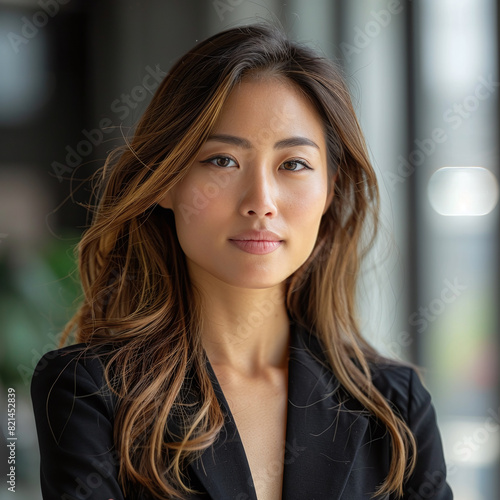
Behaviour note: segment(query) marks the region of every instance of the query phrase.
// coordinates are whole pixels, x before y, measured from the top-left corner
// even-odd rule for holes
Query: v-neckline
[[[314,335],[299,325],[291,323],[289,342],[287,410],[285,451],[282,488],[282,498],[297,498],[297,494],[307,492],[308,498],[340,500],[346,487],[352,468],[368,427],[368,420],[361,411],[348,411],[339,395],[339,382],[327,366],[324,352]],[[190,463],[190,468],[203,488],[211,499],[257,500],[252,476],[242,441],[226,399],[211,365],[207,360],[207,369],[217,398],[225,417],[225,422],[212,446],[204,450],[199,460]],[[178,425],[172,422],[173,426],[180,429]]]
[[[250,486],[253,496],[245,496],[245,500],[257,500],[256,492],[254,484],[254,481],[242,439],[232,412],[221,385],[213,368],[207,356],[206,361],[207,370],[220,406],[224,413],[226,431],[229,431],[227,438],[237,445],[241,457],[244,461],[243,465],[245,475],[248,479],[246,484]],[[283,463],[283,472],[281,490],[283,495],[283,485],[286,463],[285,457],[288,432],[288,413],[290,402],[288,395],[290,384],[290,361],[292,349],[296,344],[294,336],[295,332],[292,321],[290,322],[288,343],[287,348],[287,381],[286,385],[287,389],[286,402],[285,429],[283,437],[285,441],[285,446],[282,457]],[[248,495],[250,493],[244,492]]]

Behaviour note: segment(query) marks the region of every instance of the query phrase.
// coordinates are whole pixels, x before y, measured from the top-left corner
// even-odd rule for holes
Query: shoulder
[[[415,367],[395,361],[388,360],[371,366],[372,380],[374,386],[397,411],[408,425],[414,430],[418,426],[421,419],[425,416],[430,426],[436,426],[436,419],[431,396]]]
[[[48,352],[40,359],[34,371],[31,383],[31,394],[35,415],[45,418],[50,417],[53,422],[59,422],[64,427],[65,419],[71,415],[76,407],[87,406],[97,410],[108,418],[112,419],[114,403],[112,393],[107,386],[104,374],[104,351],[95,349],[83,344],[78,344]]]
[[[104,378],[104,369],[103,352],[90,347],[85,344],[78,344],[47,352],[44,354],[37,364],[32,377],[31,386],[32,393],[37,390],[41,390],[48,385],[61,382],[65,380],[76,380],[79,378],[85,378],[95,383],[95,385],[102,385]]]
[[[429,407],[431,401],[430,394],[424,386],[415,368],[411,365],[381,357],[378,361],[369,362],[373,385],[398,411],[406,422],[410,422],[413,414],[418,413],[419,408]],[[292,341],[292,347],[300,348],[302,352],[310,353],[311,362],[310,363],[318,377],[329,381],[331,386],[332,379],[328,374],[331,370],[327,361],[327,356],[318,338],[308,329],[295,326]]]
[[[416,456],[415,468],[405,484],[406,491],[416,494],[418,498],[433,498],[443,500],[453,499],[453,495],[449,486],[446,481],[447,472],[440,433],[437,422],[437,418],[430,394],[423,384],[417,372],[413,367],[395,362],[378,364],[372,369],[373,383],[377,388],[399,413],[408,426],[415,440]]]
[[[46,353],[39,362],[32,377],[31,394],[40,452],[41,484],[44,498],[84,498],[123,499],[118,479],[119,457],[114,444],[113,436],[115,416],[115,402],[113,394],[106,384],[105,373],[106,353],[83,344],[79,344]],[[98,483],[92,478],[98,478]]]
[[[38,381],[49,377],[55,373],[63,372],[67,370],[74,369],[78,366],[84,369],[98,374],[102,369],[102,364],[99,360],[98,353],[85,344],[77,344],[50,351],[44,354],[38,362],[33,374],[32,384]]]
[[[384,361],[383,363],[370,364],[373,384],[384,397],[395,405],[401,412],[403,417],[407,420],[410,400],[414,395],[415,389],[419,398],[424,389],[414,368],[412,367],[394,362]]]

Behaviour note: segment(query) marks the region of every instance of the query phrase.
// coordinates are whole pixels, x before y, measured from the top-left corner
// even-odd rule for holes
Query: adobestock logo
[[[453,451],[456,457],[462,462],[471,460],[475,453],[479,451],[482,445],[488,442],[495,435],[497,441],[500,427],[500,411],[489,408],[487,412],[489,416],[484,420],[483,424],[477,427],[473,432],[468,435],[464,435],[460,441],[456,442],[453,448]]]
[[[31,16],[31,19],[25,16],[21,17],[22,25],[20,33],[10,32],[6,35],[14,52],[19,53],[21,46],[25,45],[38,34],[40,29],[46,26],[51,18],[58,14],[61,5],[67,4],[71,0],[40,0],[36,3],[42,8]]]
[[[85,476],[83,477],[75,476],[74,479],[73,490],[69,490],[72,494],[65,493],[61,496],[61,500],[70,500],[85,499],[89,498],[95,494],[95,490],[99,488],[105,483],[107,479],[116,475],[118,469],[120,464],[120,458],[118,452],[115,450],[107,454],[103,461],[99,461],[100,457],[93,458],[91,464],[94,470]]]
[[[367,22],[363,28],[356,25],[354,28],[354,36],[351,43],[344,42],[340,43],[340,48],[346,61],[351,62],[354,55],[359,55],[364,49],[370,45],[373,39],[379,36],[382,31],[391,23],[393,16],[403,12],[403,6],[399,0],[391,0],[386,9],[382,9],[378,11],[373,10],[369,13],[372,19]]]
[[[445,286],[442,290],[439,298],[435,298],[425,307],[421,307],[409,317],[409,323],[413,326],[417,326],[418,333],[421,333],[425,331],[430,323],[434,321],[445,311],[447,304],[450,304],[456,301],[459,296],[467,289],[467,286],[459,283],[458,278],[454,278],[453,283],[446,279],[443,281]]]
[[[268,464],[268,465],[264,471],[254,477],[250,477],[246,480],[250,488],[254,488],[260,484],[264,487],[266,483],[273,482],[280,476],[283,469],[283,465],[288,465],[294,463],[301,453],[307,449],[307,447],[299,445],[294,437],[292,444],[285,440],[285,453],[282,460],[275,460]],[[241,492],[235,496],[235,500],[249,500],[250,496],[246,492]]]
[[[192,188],[192,197],[189,203],[180,203],[179,208],[180,214],[188,225],[191,221],[191,217],[196,216],[209,205],[210,201],[221,195],[229,183],[229,179],[227,176],[230,171],[222,168],[220,170],[212,172],[209,175],[212,181],[206,183],[202,189]],[[269,120],[269,126],[260,129],[256,137],[252,139],[258,149],[260,144],[270,140],[273,134],[286,128],[286,120],[290,120],[290,110],[284,107]],[[248,163],[252,162],[257,154],[257,150],[252,150],[252,153],[245,159]]]
[[[246,318],[239,316],[237,318],[238,325],[236,331],[237,337],[244,339],[248,338],[256,328],[261,328],[273,314],[275,310],[275,306],[281,304],[284,299],[284,293],[280,290],[274,290],[271,294],[270,299],[260,301],[253,304],[254,308],[248,315]]]
[[[206,183],[202,190],[195,188],[192,189],[193,196],[190,204],[182,203],[179,206],[180,213],[186,223],[190,223],[192,216],[196,216],[209,205],[211,199],[215,198],[220,194],[221,190],[228,186],[229,180],[227,176],[228,172],[223,170],[216,172],[210,172],[209,176],[215,181]]]
[[[430,301],[427,305],[421,306],[409,316],[408,323],[413,326],[417,327],[417,333],[423,333],[428,328],[430,324],[438,319],[444,312],[448,305],[454,302],[467,290],[467,286],[459,282],[458,278],[454,277],[453,282],[446,278],[443,282],[444,286],[441,291],[439,296]],[[414,339],[410,333],[406,331],[401,331],[395,336],[387,335],[383,340],[385,347],[391,355],[401,358],[408,347],[413,343]]]
[[[102,118],[99,123],[98,127],[90,130],[84,129],[81,131],[84,138],[80,140],[75,146],[67,145],[65,149],[66,153],[64,163],[53,161],[51,164],[52,170],[59,182],[63,181],[65,175],[69,175],[82,163],[83,159],[87,157],[93,152],[94,148],[103,143],[106,134],[111,133],[114,129],[113,120],[109,118]],[[161,70],[157,64],[154,69],[147,65],[145,69],[145,74],[140,85],[136,85],[127,93],[122,93],[120,97],[112,101],[110,109],[121,120],[126,119],[132,110],[136,108],[138,104],[145,100],[148,94],[152,95],[154,90],[158,87],[166,73]]]
[[[500,86],[500,82],[493,79],[492,74],[486,78],[479,74],[473,91],[459,102],[455,102],[442,113],[442,121],[448,125],[441,127],[435,127],[428,136],[421,139],[417,138],[414,142],[415,146],[406,158],[402,155],[398,155],[396,171],[386,170],[382,173],[393,191],[398,184],[401,184],[415,172],[416,168],[422,166],[435,152],[439,146],[447,141],[451,137],[453,132],[461,127],[465,121],[469,119],[479,108],[482,102],[491,98]]]
[[[46,336],[52,341],[43,346],[40,352],[35,349],[31,349],[32,358],[31,361],[31,366],[27,366],[23,364],[17,365],[17,370],[25,386],[29,386],[31,382],[32,377],[38,375],[38,373],[44,369],[48,364],[46,360],[38,367],[38,371],[35,373],[34,371],[43,356],[49,352],[57,350],[59,347],[60,336],[58,334],[50,333]],[[46,359],[50,359],[56,355],[53,352],[53,356],[49,355]]]
[[[224,20],[225,14],[234,10],[234,7],[241,5],[245,0],[213,0],[212,4],[221,22]]]
[[[417,491],[411,486],[408,491],[409,495],[408,500],[421,500],[434,498],[439,489],[443,487],[446,481],[446,471],[437,470],[435,471],[425,471],[424,474],[425,479],[419,486]]]

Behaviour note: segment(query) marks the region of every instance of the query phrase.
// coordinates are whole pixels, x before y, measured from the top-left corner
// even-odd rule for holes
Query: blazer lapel
[[[213,446],[203,452],[199,460],[190,464],[190,468],[213,500],[229,499],[240,500],[257,500],[250,469],[241,439],[227,402],[211,365],[207,359],[207,366],[218,401],[225,415],[225,424]]]
[[[317,339],[303,328],[292,323],[290,331],[290,357],[289,362],[287,419],[282,499],[291,500],[325,500],[339,500],[343,493],[359,448],[362,444],[369,423],[362,411],[346,408],[340,398],[338,381],[322,363],[325,358],[321,351]],[[212,500],[257,500],[250,470],[243,445],[227,402],[212,367],[207,359],[207,366],[218,401],[225,415],[225,424],[213,446],[203,452],[200,458],[189,465],[190,475],[200,484],[193,487],[202,486]],[[180,427],[175,417],[171,415],[168,428],[178,435]]]
[[[338,381],[320,361],[325,359],[317,340],[303,328],[292,325],[290,343],[287,428],[283,491],[283,499],[336,500],[341,498],[359,448],[363,443],[368,424],[368,420],[361,411],[348,410],[341,401]]]

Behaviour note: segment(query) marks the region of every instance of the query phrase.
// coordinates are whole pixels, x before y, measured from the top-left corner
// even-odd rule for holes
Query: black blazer
[[[325,359],[317,340],[303,329],[292,324],[290,343],[288,410],[282,499],[293,500],[369,500],[376,487],[386,478],[390,461],[390,439],[384,428],[354,400],[345,396],[334,376],[321,361]],[[119,458],[113,447],[113,399],[104,388],[103,369],[100,360],[88,355],[82,356],[82,344],[50,352],[41,359],[34,374],[31,389],[41,456],[41,484],[44,500],[69,499],[123,500],[125,496],[117,480]],[[373,379],[376,386],[401,414],[416,436],[418,447],[417,467],[406,485],[404,498],[408,500],[434,499],[451,500],[453,495],[446,481],[446,471],[440,438],[430,397],[413,370],[407,367],[386,365],[373,369]],[[207,364],[217,396],[226,417],[226,423],[215,445],[204,452],[200,460],[189,465],[187,473],[190,484],[200,493],[189,498],[221,500],[257,500],[243,446],[229,408],[212,368]],[[258,480],[274,481],[273,471],[271,466],[267,477]],[[132,494],[126,498],[150,500],[147,496]],[[175,417],[169,419],[169,429],[176,429]]]

